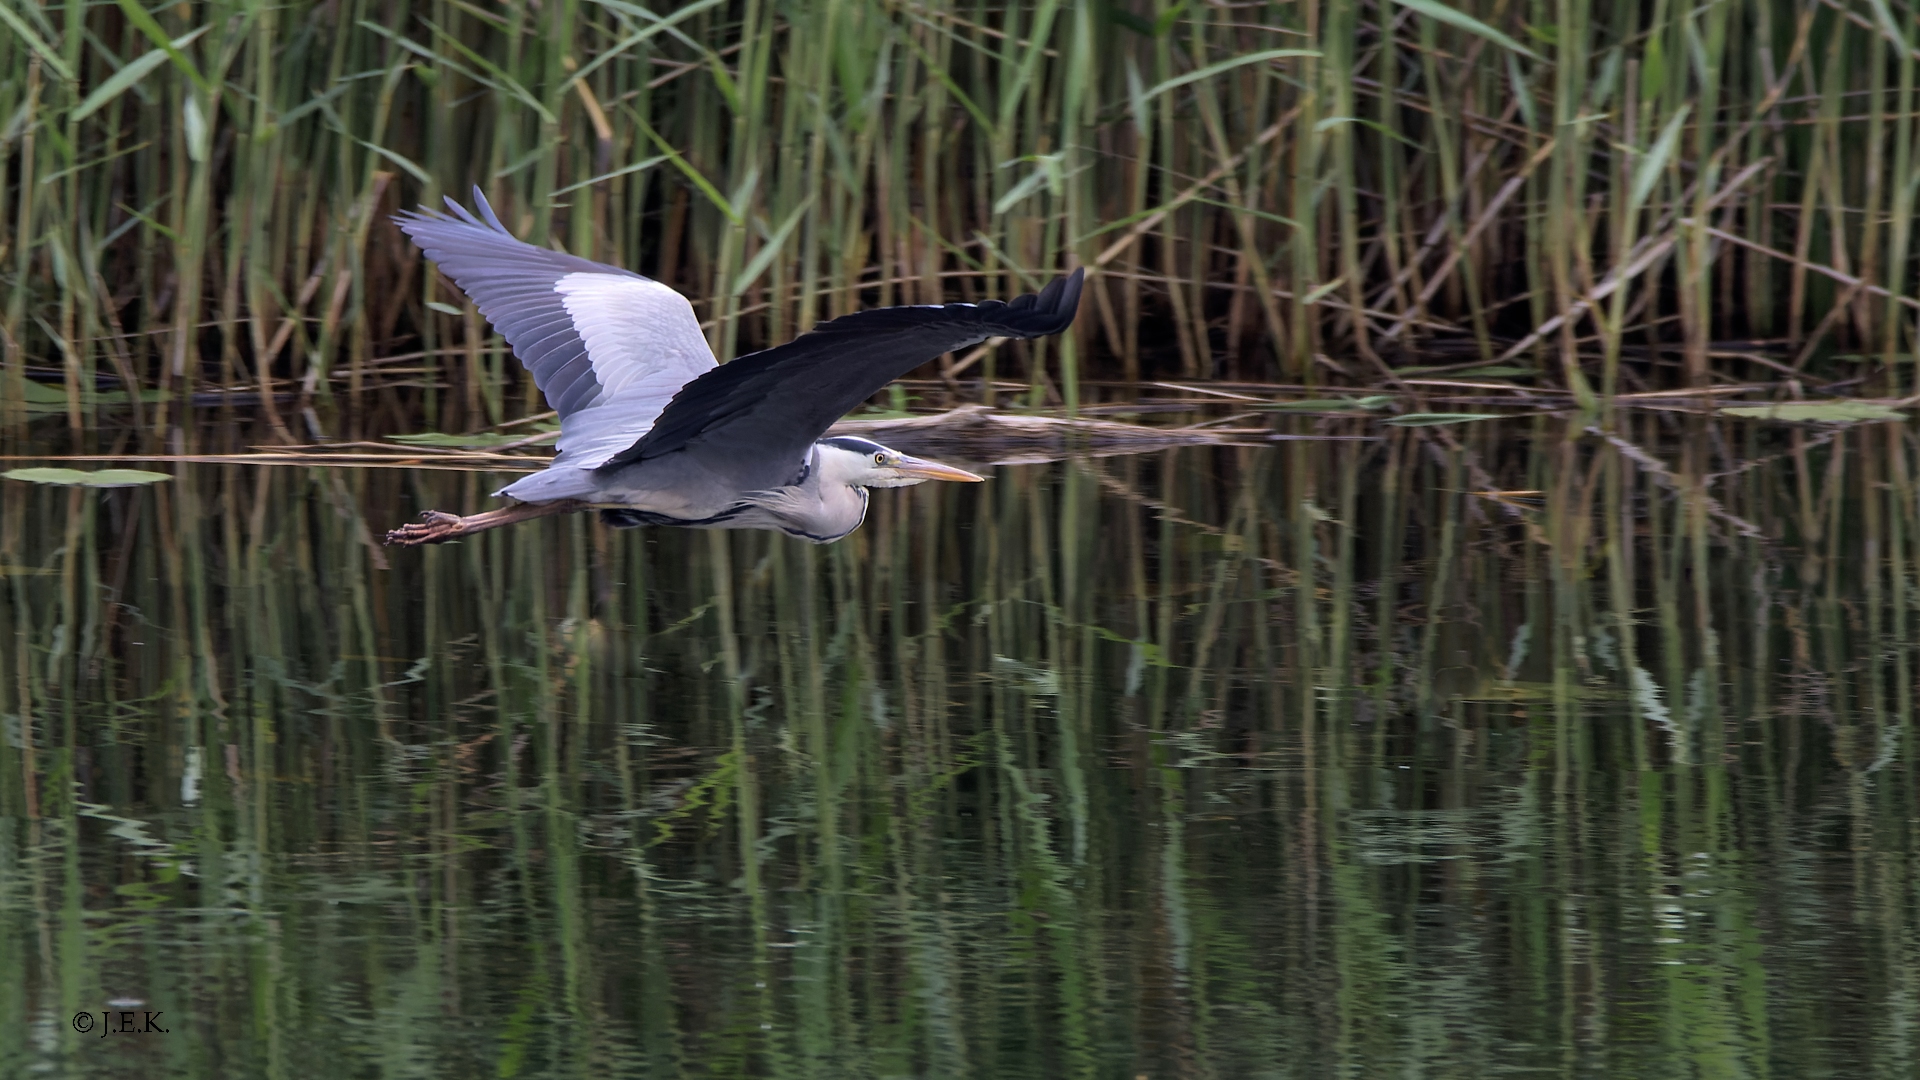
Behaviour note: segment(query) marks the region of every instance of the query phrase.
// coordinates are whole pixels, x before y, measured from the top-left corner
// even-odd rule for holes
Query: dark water
[[[149,489],[97,492],[0,482],[0,973],[0,1076],[1483,1077],[1913,1077],[1920,1068],[1920,894],[1913,725],[1917,460],[1913,428],[1883,423],[1834,432],[1656,417],[1634,422],[1618,446],[1544,420],[1422,431],[1336,427],[1377,440],[1174,451],[1001,468],[988,485],[877,493],[873,517],[851,540],[822,549],[767,535],[604,530],[586,519],[544,521],[425,553],[380,549],[371,538],[423,506],[477,510],[498,478],[478,473],[198,464]]]

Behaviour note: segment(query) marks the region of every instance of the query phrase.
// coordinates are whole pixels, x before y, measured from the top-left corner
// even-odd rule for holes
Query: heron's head
[[[862,487],[906,487],[932,480],[964,482],[982,482],[984,478],[965,470],[933,461],[917,458],[858,436],[838,436],[817,443],[822,481]]]

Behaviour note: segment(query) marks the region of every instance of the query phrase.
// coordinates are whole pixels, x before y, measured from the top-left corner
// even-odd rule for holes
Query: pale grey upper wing
[[[602,463],[644,435],[679,389],[716,365],[689,302],[672,288],[629,271],[524,243],[506,231],[477,187],[478,219],[449,197],[451,217],[429,211],[396,214],[396,222],[474,301],[483,315],[502,333],[561,418],[556,464],[590,467]]]
[[[830,425],[887,384],[940,354],[996,337],[1033,338],[1059,333],[1071,324],[1078,306],[1084,271],[1077,270],[1040,291],[1011,301],[872,309],[834,319],[784,345],[737,358],[687,383],[639,440],[599,467],[610,469],[679,451],[695,455],[702,467],[748,490],[787,485],[812,445]]]

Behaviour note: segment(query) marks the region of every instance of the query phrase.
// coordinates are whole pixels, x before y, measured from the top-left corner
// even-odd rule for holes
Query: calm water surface
[[[468,472],[192,464],[154,488],[100,492],[0,483],[0,1076],[720,1076],[837,1077],[1914,1076],[1920,1068],[1920,879],[1915,872],[1916,441],[1901,424],[1821,431],[1651,417],[1613,444],[1543,419],[1445,429],[1327,428],[1371,440],[1183,450],[997,468],[990,484],[877,493],[865,528],[824,549],[769,535],[606,530],[584,518],[536,523],[428,552],[381,549],[372,537],[425,506],[477,510],[500,477]],[[159,1011],[164,1032],[106,1033],[124,1011]]]

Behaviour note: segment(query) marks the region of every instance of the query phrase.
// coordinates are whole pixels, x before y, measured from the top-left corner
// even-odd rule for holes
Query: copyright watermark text
[[[87,1011],[74,1013],[70,1024],[77,1033],[86,1034],[98,1030],[102,1039],[111,1034],[135,1035],[168,1033],[169,1029],[161,1024],[162,1011],[140,1010],[113,1010],[96,1013]]]

